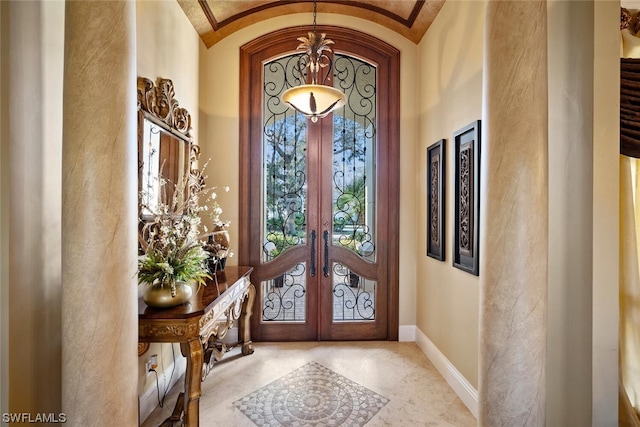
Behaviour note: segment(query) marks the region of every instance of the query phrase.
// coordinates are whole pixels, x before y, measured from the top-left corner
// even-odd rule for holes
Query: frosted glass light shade
[[[281,100],[314,122],[319,118],[325,117],[332,111],[343,106],[346,102],[346,95],[341,91],[335,88],[329,86],[313,84],[306,84],[288,89],[281,94]]]

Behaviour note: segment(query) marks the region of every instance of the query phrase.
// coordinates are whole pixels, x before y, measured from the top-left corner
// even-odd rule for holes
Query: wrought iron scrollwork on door
[[[304,263],[298,263],[294,268],[273,279],[262,282],[262,292],[263,296],[262,317],[262,321],[305,321],[306,312],[305,301],[306,289],[305,281],[306,271],[306,267]]]
[[[270,62],[265,65],[265,76],[269,77],[264,84],[264,98],[263,147],[264,181],[263,194],[265,199],[264,222],[266,226],[263,247],[265,261],[275,258],[289,247],[305,244],[306,228],[307,173],[306,168],[306,138],[307,126],[306,119],[283,104],[280,99],[281,93],[290,87],[296,85],[298,55],[291,55]]]
[[[351,271],[344,265],[340,263],[334,263],[332,268],[334,279],[333,293],[334,297],[333,312],[333,320],[338,322],[345,321],[352,321],[375,320],[375,298],[376,282],[359,276]]]
[[[336,55],[335,65],[334,84],[342,89],[347,95],[347,104],[340,113],[334,115],[333,177],[333,244],[352,250],[371,262],[375,259],[375,217],[372,213],[375,202],[375,180],[370,177],[375,176],[376,112],[376,67],[357,58],[344,55]]]

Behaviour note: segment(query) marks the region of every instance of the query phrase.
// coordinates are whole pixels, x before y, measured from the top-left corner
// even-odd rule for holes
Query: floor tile
[[[302,410],[306,409],[310,417],[308,425],[321,426],[338,425],[353,426],[366,424],[367,427],[398,426],[470,427],[477,425],[477,421],[447,384],[416,344],[411,342],[368,341],[364,342],[324,342],[254,343],[255,353],[248,356],[242,356],[234,349],[216,364],[203,384],[200,402],[200,425],[234,427],[304,425]],[[336,383],[344,386],[359,387],[386,401],[378,400],[379,410],[372,414],[369,420],[353,421],[345,417],[346,407],[343,412],[337,411],[333,422],[328,416],[323,418],[319,408],[322,402],[331,408],[339,407],[345,395],[336,394],[330,385]],[[274,398],[270,403],[276,406],[265,409],[263,425],[259,420],[256,409],[251,412],[257,423],[239,409],[237,402],[271,386],[271,390],[281,391],[279,400]],[[170,414],[184,382],[180,382],[167,396],[164,408],[156,408],[144,423],[143,427],[159,426]],[[305,388],[301,373],[310,368],[324,372],[327,379],[318,383],[309,382]],[[288,386],[296,390],[298,397],[292,402],[285,401],[287,394],[281,392],[287,385],[277,382],[289,378]],[[282,421],[287,408],[298,408],[298,413],[288,421]],[[352,402],[351,410],[359,405]],[[363,396],[355,391],[352,395]]]

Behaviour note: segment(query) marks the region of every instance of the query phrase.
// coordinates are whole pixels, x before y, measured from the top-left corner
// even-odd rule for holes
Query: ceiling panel
[[[178,0],[185,13],[208,48],[223,38],[244,27],[277,16],[295,13],[308,13],[313,11],[313,1],[309,0],[294,1],[276,0]],[[321,0],[317,2],[317,13],[334,13],[359,17],[382,25],[402,35],[416,43],[421,39],[442,6],[445,0],[374,0],[370,1],[354,0]]]

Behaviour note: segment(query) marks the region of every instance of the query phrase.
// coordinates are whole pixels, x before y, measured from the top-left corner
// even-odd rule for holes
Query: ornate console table
[[[139,355],[145,352],[149,342],[180,343],[181,351],[186,358],[185,388],[184,393],[178,400],[171,421],[178,421],[183,411],[183,425],[190,427],[199,426],[199,399],[201,395],[201,384],[215,361],[220,359],[224,352],[237,344],[242,346],[242,355],[254,353],[250,336],[250,318],[256,290],[249,280],[252,267],[228,267],[220,272],[194,295],[188,303],[169,309],[152,309],[139,300]],[[217,341],[224,337],[235,320],[239,320],[238,342],[228,346]]]

